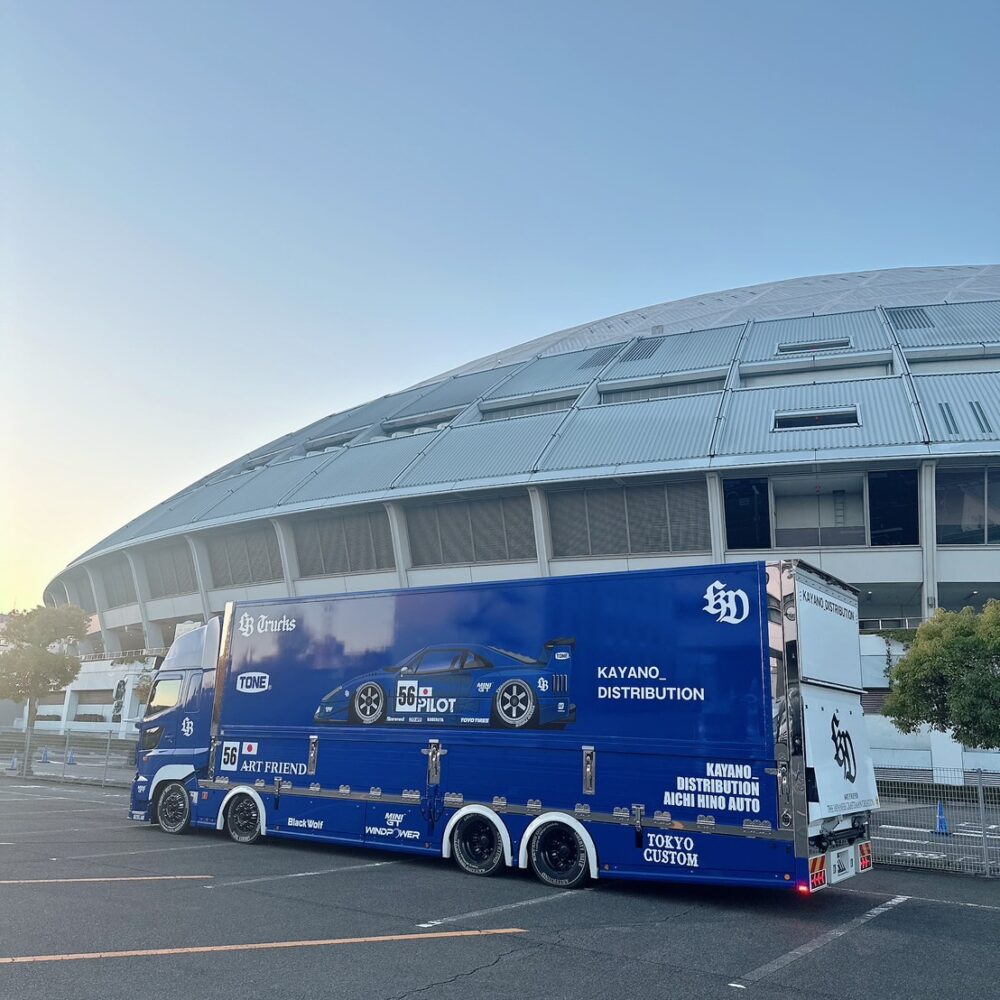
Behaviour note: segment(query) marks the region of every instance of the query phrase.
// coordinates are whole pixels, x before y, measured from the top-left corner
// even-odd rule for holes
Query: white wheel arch
[[[183,784],[196,771],[191,765],[164,765],[157,770],[149,786],[148,802],[152,805],[158,786],[171,781],[178,781]]]
[[[590,876],[595,879],[599,878],[599,872],[596,848],[589,832],[574,816],[560,812],[547,812],[538,816],[530,823],[521,839],[519,854],[519,867],[523,869],[528,867],[528,847],[532,837],[537,829],[545,823],[556,821],[563,823],[575,831],[582,838],[587,853],[589,872]]]
[[[498,831],[502,842],[505,864],[509,867],[513,866],[512,844],[509,832],[499,815],[493,810],[487,807],[479,805],[467,805],[458,810],[450,819],[445,828],[443,836],[442,857],[449,858],[452,854],[452,833],[458,821],[467,815],[476,814],[486,817],[494,824]]]
[[[223,830],[225,823],[225,813],[227,804],[238,794],[247,794],[252,798],[257,806],[260,817],[261,836],[266,836],[266,809],[260,795],[252,786],[240,785],[229,790],[224,798],[217,815],[216,830]]]

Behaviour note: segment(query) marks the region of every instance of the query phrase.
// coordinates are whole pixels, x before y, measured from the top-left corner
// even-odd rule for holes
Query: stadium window
[[[406,512],[406,522],[413,566],[423,566],[519,561],[537,558],[530,500],[526,494],[464,501],[455,501],[410,507]]]
[[[724,497],[727,549],[771,549],[770,509],[767,478],[762,478],[724,480]]]
[[[554,556],[558,558],[678,552],[707,551],[711,546],[707,510],[707,490],[703,479],[676,483],[638,484],[621,487],[606,487],[553,491],[547,494]]]
[[[842,338],[819,341],[787,343],[777,344],[777,354],[810,353],[815,353],[824,351],[850,349],[852,341],[848,338]]]
[[[871,546],[919,545],[917,471],[913,469],[874,472],[868,473],[868,501],[870,540]]]
[[[388,516],[384,508],[372,508],[303,519],[293,522],[292,528],[301,577],[342,575],[395,568]]]
[[[807,429],[811,428],[837,426],[857,426],[859,422],[857,409],[853,407],[774,414],[773,430]]]
[[[936,475],[937,540],[939,544],[984,544],[986,523],[986,469],[981,467],[950,469],[938,469]]]
[[[852,474],[775,477],[771,482],[774,501],[774,543],[779,547],[820,546],[856,546],[866,544],[863,501],[864,489],[863,474]]]

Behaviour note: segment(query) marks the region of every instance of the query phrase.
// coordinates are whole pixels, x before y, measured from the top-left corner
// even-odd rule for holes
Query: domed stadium
[[[168,646],[179,622],[203,621],[237,598],[297,595],[798,556],[857,586],[866,630],[912,626],[938,607],[980,606],[1000,591],[1000,265],[896,269],[800,278],[703,295],[649,307],[562,331],[489,355],[438,377],[293,430],[194,483],[100,541],[61,572],[45,590],[46,604],[78,603],[96,616],[93,657]]]

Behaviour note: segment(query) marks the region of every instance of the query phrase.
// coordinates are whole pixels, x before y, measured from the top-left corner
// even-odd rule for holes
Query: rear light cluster
[[[810,878],[810,891],[814,891],[827,885],[826,855],[809,858]]]
[[[872,851],[872,843],[867,841],[859,844],[859,871],[871,870],[873,864]]]

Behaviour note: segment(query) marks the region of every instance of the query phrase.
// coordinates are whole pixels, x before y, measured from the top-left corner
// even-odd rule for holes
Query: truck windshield
[[[145,714],[147,717],[177,704],[179,697],[181,685],[181,678],[164,678],[156,681],[151,691]]]
[[[491,647],[495,652],[524,664],[533,665],[544,665],[544,661],[519,653],[511,651],[498,647]]]

